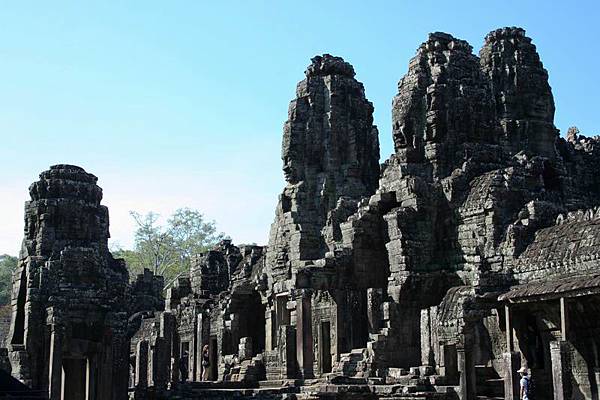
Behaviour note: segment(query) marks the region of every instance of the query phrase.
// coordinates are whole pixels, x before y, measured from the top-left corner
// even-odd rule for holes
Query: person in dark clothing
[[[179,360],[179,369],[182,383],[186,381],[188,377],[188,360],[189,356],[187,351],[185,351]]]

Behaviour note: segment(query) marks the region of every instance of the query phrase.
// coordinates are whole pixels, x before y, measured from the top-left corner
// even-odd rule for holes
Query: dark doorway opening
[[[82,358],[64,358],[62,368],[63,368],[62,387],[62,400],[86,400],[86,373],[87,369],[86,363],[86,359]]]
[[[184,361],[184,365],[181,365],[180,366],[180,372],[184,375],[180,378],[187,380],[192,380],[193,376],[190,375],[191,364],[190,362],[191,356],[189,351],[190,347],[190,341],[182,341],[180,349],[180,356]],[[185,371],[181,370],[181,369],[185,365]]]
[[[252,349],[253,355],[263,352],[265,348],[265,308],[261,301],[260,295],[255,293],[247,299],[244,315],[247,329],[246,333],[240,336],[247,336],[252,338]]]
[[[320,357],[321,373],[330,373],[332,369],[331,344],[331,330],[329,321],[323,321],[321,324]]]
[[[351,310],[350,319],[350,329],[349,333],[350,339],[351,349],[362,348],[366,347],[368,341],[369,333],[368,329],[369,327],[367,307],[367,295],[366,290],[349,290],[347,294],[347,298],[349,309]]]
[[[209,342],[209,367],[208,380],[217,380],[217,360],[218,356],[217,347],[217,336],[211,336]]]

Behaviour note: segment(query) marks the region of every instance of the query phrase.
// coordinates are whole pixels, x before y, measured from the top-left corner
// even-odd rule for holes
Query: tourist
[[[208,345],[204,345],[202,351],[202,369],[203,367],[202,380],[205,380],[204,381],[208,380],[208,367],[210,366],[209,355],[209,349]]]
[[[521,367],[517,372],[521,374],[520,387],[520,400],[533,400],[532,391],[532,385],[530,376],[528,375],[528,371],[526,367]]]

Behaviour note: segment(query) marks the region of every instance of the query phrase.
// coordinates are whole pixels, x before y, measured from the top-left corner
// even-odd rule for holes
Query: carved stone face
[[[298,166],[299,162],[292,157],[293,156],[289,155],[284,155],[283,162],[283,168],[284,176],[287,182],[292,183],[296,183],[302,179],[298,170]]]

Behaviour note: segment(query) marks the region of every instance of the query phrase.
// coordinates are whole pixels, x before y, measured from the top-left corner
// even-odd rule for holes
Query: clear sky
[[[145,1],[2,2],[0,19],[0,253],[17,254],[23,234],[23,202],[28,199],[27,188],[43,170],[56,163],[73,163],[98,176],[110,214],[112,238],[125,247],[131,246],[133,226],[128,210],[155,211],[167,217],[174,209],[185,206],[200,209],[237,243],[266,243],[278,195],[284,186],[280,156],[281,132],[295,88],[312,56],[326,52],[341,56],[354,65],[358,79],[364,83],[367,96],[374,104],[383,160],[392,152],[391,129],[391,100],[415,50],[431,31],[445,31],[470,42],[477,53],[487,32],[503,26],[522,26],[533,39],[549,73],[557,108],[555,123],[564,135],[570,125],[577,125],[584,135],[600,133],[599,84],[600,48],[597,29],[600,14],[598,1],[339,1]]]

